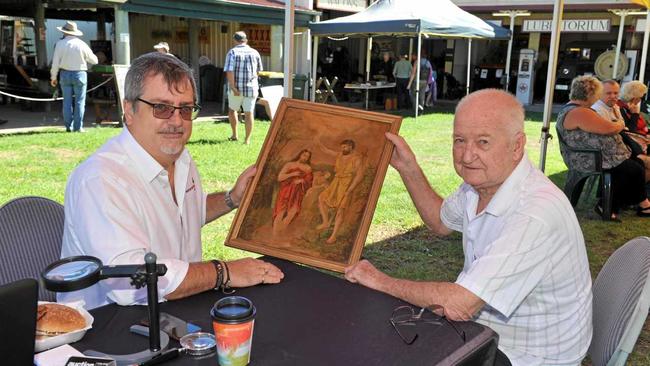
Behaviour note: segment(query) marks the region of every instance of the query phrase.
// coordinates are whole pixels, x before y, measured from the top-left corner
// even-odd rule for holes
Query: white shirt
[[[51,74],[51,80],[56,80],[59,70],[62,69],[70,71],[86,71],[88,68],[87,64],[93,65],[98,63],[98,58],[84,41],[74,36],[67,36],[56,43],[52,61]]]
[[[449,229],[463,232],[464,267],[456,282],[482,299],[486,304],[476,317],[476,321],[489,327],[499,334],[499,347],[509,358],[513,365],[579,365],[586,353],[592,337],[592,302],[591,279],[583,236],[572,207],[563,193],[525,157],[498,190],[485,209],[477,215],[478,194],[470,185],[462,184],[458,190],[444,201],[441,211],[441,220]]]
[[[172,196],[167,171],[145,151],[125,128],[121,134],[111,139],[73,171],[69,178],[65,194],[65,220],[62,253],[62,258],[77,255],[90,255],[100,258],[104,264],[144,264],[144,254],[150,251],[157,255],[159,263],[165,263],[168,269],[165,276],[159,278],[158,286],[160,301],[179,286],[188,271],[189,263],[202,261],[201,228],[205,222],[206,199],[195,164],[185,148],[176,162],[174,176],[177,205]],[[83,299],[89,309],[113,302],[123,305],[146,303],[146,287],[138,290],[131,286],[128,279],[112,279],[102,281],[86,289],[68,293],[59,293],[57,300],[67,302]]]
[[[610,121],[615,122],[619,120],[619,119],[615,113],[613,107],[610,107],[600,99],[595,103],[593,104],[591,108],[597,112],[601,117]]]

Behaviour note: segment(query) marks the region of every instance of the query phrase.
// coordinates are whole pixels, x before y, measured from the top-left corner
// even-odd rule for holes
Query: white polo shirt
[[[63,239],[62,256],[89,255],[98,257],[105,265],[144,263],[144,254],[150,251],[157,255],[159,262],[167,265],[168,270],[165,276],[159,278],[158,287],[160,299],[175,290],[185,277],[190,262],[197,262],[202,260],[201,227],[205,223],[206,197],[202,189],[199,174],[189,152],[185,149],[175,164],[174,178],[177,203],[173,201],[167,171],[143,149],[125,127],[121,134],[111,139],[73,171],[69,178],[65,194],[65,223]],[[102,281],[86,289],[69,293],[59,293],[56,300],[66,302],[82,299],[86,302],[86,308],[90,309],[113,302],[123,305],[146,303],[146,288],[136,289],[130,285],[130,279],[113,279]]]
[[[522,160],[502,185],[484,210],[477,215],[478,194],[471,186],[464,184],[452,195],[445,200],[441,210],[441,220],[449,229],[463,232],[464,267],[456,282],[482,299],[486,304],[474,320],[491,328],[499,334],[499,347],[509,358],[513,365],[579,365],[586,353],[592,337],[592,299],[590,271],[583,236],[572,207],[564,194],[540,171],[533,167],[525,155]]]

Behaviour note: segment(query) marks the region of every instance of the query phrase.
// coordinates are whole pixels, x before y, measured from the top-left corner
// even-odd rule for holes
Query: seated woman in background
[[[646,182],[650,182],[650,156],[648,156],[648,145],[650,141],[647,136],[648,134],[648,126],[643,116],[640,112],[641,103],[643,96],[647,93],[647,88],[641,81],[632,81],[625,84],[621,90],[621,94],[617,103],[621,115],[624,120],[627,131],[622,131],[623,140],[630,148],[633,154],[644,162],[646,173]]]
[[[648,127],[646,122],[640,112],[641,101],[647,91],[647,87],[642,82],[634,80],[623,85],[619,101],[617,103],[620,109],[622,117],[624,118],[626,127],[630,132],[634,132],[646,136],[648,133]]]
[[[650,217],[650,202],[647,197],[645,189],[645,171],[643,162],[632,156],[630,151],[624,143],[619,133],[625,126],[623,121],[613,123],[599,116],[590,106],[598,100],[603,88],[599,80],[591,76],[579,76],[572,81],[570,93],[570,101],[563,108],[558,115],[556,127],[566,143],[573,148],[579,148],[601,149],[603,169],[610,170],[612,178],[612,220],[617,220],[620,209],[626,205],[637,204],[637,215],[643,217]],[[591,171],[595,168],[593,159],[581,153],[561,149],[561,153],[566,165],[578,170]],[[595,208],[598,213],[602,213],[602,206],[600,201]]]

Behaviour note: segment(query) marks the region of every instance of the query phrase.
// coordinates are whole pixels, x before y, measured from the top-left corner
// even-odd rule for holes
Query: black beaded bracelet
[[[213,288],[218,290],[219,289],[223,286],[224,278],[224,269],[223,262],[216,260],[210,260],[213,265],[215,269],[217,275],[216,276],[215,284]]]
[[[229,269],[227,262],[224,261],[223,263],[225,270],[225,279],[222,285],[221,284],[222,293],[227,294],[231,294],[235,292],[236,291],[230,288],[231,279]]]

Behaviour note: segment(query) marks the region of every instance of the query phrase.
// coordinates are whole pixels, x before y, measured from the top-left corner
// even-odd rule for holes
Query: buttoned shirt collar
[[[522,190],[522,183],[530,173],[532,167],[525,152],[523,157],[512,172],[501,185],[493,196],[484,210],[481,214],[489,214],[498,217],[504,215],[511,206],[510,198],[515,196]],[[478,203],[478,193],[471,185],[466,194],[468,202],[472,202],[472,205],[468,205],[468,215],[471,219],[476,216],[476,210]]]
[[[124,128],[122,133],[119,137],[119,142],[124,148],[127,154],[139,168],[139,172],[146,181],[151,183],[155,179],[166,171],[162,165],[158,162],[140,145],[127,128]],[[190,158],[189,153],[185,147],[177,161],[185,165],[189,164]],[[181,164],[177,164],[177,168]]]

